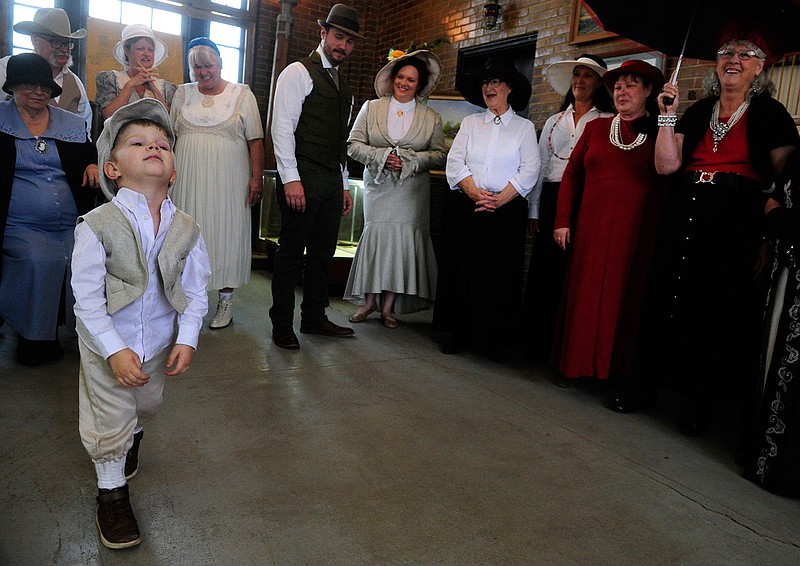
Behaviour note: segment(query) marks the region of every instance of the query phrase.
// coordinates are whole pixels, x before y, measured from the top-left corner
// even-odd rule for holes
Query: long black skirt
[[[451,191],[445,202],[442,223],[443,236],[442,255],[439,259],[439,276],[433,322],[434,330],[452,334],[466,346],[502,347],[507,350],[517,347],[519,341],[527,209],[526,199],[517,197],[493,213],[475,212],[475,203],[461,191]]]

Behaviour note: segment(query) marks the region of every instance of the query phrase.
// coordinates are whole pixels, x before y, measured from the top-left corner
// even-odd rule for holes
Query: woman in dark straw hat
[[[0,103],[0,219],[4,228],[0,233],[2,252],[0,268],[0,316],[18,333],[17,360],[24,365],[35,365],[60,359],[64,353],[57,340],[57,325],[72,317],[72,296],[66,279],[74,240],[73,232],[78,215],[88,211],[94,203],[96,194],[90,187],[97,187],[96,166],[97,157],[93,144],[88,140],[84,123],[80,116],[49,105],[49,100],[63,90],[53,80],[50,64],[39,55],[28,53],[14,56],[8,61],[6,82],[2,89],[14,98]]]
[[[437,266],[430,234],[430,168],[442,169],[446,154],[441,116],[420,102],[435,89],[441,70],[439,58],[428,50],[419,50],[396,58],[379,71],[375,80],[375,90],[380,98],[365,103],[356,119],[348,141],[348,154],[364,165],[364,209],[365,225],[350,272],[343,298],[361,305],[350,318],[351,323],[361,322],[379,306],[383,325],[389,329],[397,326],[396,314],[410,313],[430,306],[435,297]]]
[[[539,137],[541,165],[538,181],[528,197],[528,229],[534,238],[523,309],[525,324],[524,333],[529,337],[534,358],[544,362],[549,360],[553,335],[566,269],[566,257],[552,237],[560,182],[572,151],[587,124],[598,117],[612,117],[613,103],[601,79],[607,70],[606,63],[600,58],[587,53],[574,60],[559,61],[547,67],[546,76],[554,90],[565,97],[559,112],[547,119]]]
[[[593,377],[604,381],[613,378],[615,387],[624,387],[633,372],[639,323],[657,239],[660,214],[666,193],[663,179],[657,175],[653,160],[656,128],[654,116],[648,116],[648,107],[655,108],[655,98],[665,81],[660,70],[645,62],[633,59],[604,74],[603,81],[612,91],[617,114],[612,118],[598,118],[589,123],[573,151],[561,182],[556,215],[554,237],[558,245],[569,253],[564,295],[554,340],[553,356],[563,379]]]
[[[539,170],[539,153],[533,123],[513,112],[527,107],[531,92],[530,81],[517,70],[509,60],[489,59],[463,86],[462,93],[468,101],[487,109],[483,112],[464,117],[447,159],[446,174],[451,190],[445,203],[444,240],[434,319],[434,329],[446,332],[448,337],[442,349],[443,353],[455,353],[464,347],[479,346],[493,359],[503,358],[514,347],[518,336],[524,262],[525,228],[527,206],[524,198],[535,184]]]

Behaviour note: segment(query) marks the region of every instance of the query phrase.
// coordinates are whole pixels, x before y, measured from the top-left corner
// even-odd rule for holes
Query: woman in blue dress
[[[86,134],[85,125],[80,116],[48,105],[50,98],[61,94],[61,88],[53,81],[49,63],[39,55],[28,53],[12,57],[8,63],[6,81],[2,89],[14,98],[0,103],[0,220],[4,229],[0,233],[0,316],[18,335],[17,362],[31,366],[58,360],[64,355],[57,339],[57,327],[72,311],[72,300],[67,279],[73,244],[73,231],[78,215],[89,210],[95,202],[98,175],[96,151]]]

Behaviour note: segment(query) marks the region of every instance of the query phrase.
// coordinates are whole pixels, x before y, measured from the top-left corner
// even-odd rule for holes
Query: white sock
[[[228,302],[231,301],[234,293],[233,291],[227,292],[219,291],[219,300]]]
[[[126,458],[124,456],[118,460],[110,460],[102,462],[94,462],[96,471],[98,488],[103,489],[114,489],[126,485],[126,480],[124,470]]]

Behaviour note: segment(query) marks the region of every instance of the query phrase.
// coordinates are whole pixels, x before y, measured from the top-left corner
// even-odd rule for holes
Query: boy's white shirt
[[[79,336],[92,351],[105,358],[125,348],[130,348],[144,361],[172,344],[177,323],[177,336],[175,343],[188,345],[196,349],[203,318],[208,310],[207,284],[211,271],[207,251],[202,234],[188,256],[181,280],[188,302],[186,310],[180,316],[168,301],[159,279],[157,257],[175,214],[175,207],[168,196],[161,205],[161,217],[158,234],[154,234],[153,221],[144,195],[123,187],[112,200],[130,222],[139,237],[148,266],[148,283],[144,295],[112,315],[108,314],[105,294],[106,256],[103,246],[86,222],[79,223],[75,230],[75,242],[72,259],[72,286],[75,299],[74,312],[86,329],[77,328]]]

